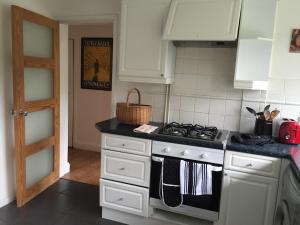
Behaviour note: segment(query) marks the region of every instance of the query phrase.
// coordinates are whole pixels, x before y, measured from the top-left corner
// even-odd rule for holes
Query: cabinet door
[[[234,87],[238,89],[267,90],[268,86],[268,82],[272,48],[272,41],[267,39],[240,39],[238,43],[237,57],[236,62],[235,74]]]
[[[120,79],[123,80],[134,81],[143,78],[149,78],[160,79],[164,78],[164,68],[165,58],[169,45],[168,41],[162,41],[162,31],[163,21],[167,13],[168,7],[168,1],[160,0],[160,1],[122,0],[121,21],[120,48],[120,58],[119,69]]]
[[[208,41],[219,40],[223,41],[228,40],[236,40],[240,16],[241,0],[172,0],[163,37],[166,40],[199,40]]]
[[[226,225],[272,225],[275,207],[277,192],[278,180],[276,179],[270,178],[238,172],[227,170],[225,170],[224,173],[221,202],[220,211],[220,219],[219,224]]]
[[[276,11],[277,5],[277,0],[243,0],[243,4],[242,9],[240,23],[239,38],[249,39],[250,38],[267,38],[271,39],[273,38],[275,18]]]

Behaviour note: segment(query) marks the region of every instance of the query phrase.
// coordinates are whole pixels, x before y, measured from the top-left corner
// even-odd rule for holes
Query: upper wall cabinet
[[[267,90],[270,71],[271,58],[274,28],[277,5],[277,0],[243,0],[241,16],[238,46],[234,84],[234,88],[240,89],[261,90]]]
[[[242,0],[172,0],[163,36],[163,40],[183,40],[206,41],[231,41],[236,39],[238,30],[241,5]]]
[[[158,0],[154,1],[138,0],[122,0],[121,17],[120,49],[119,62],[119,77],[121,81],[140,82],[157,83],[161,83],[165,84],[173,82],[176,50],[172,42],[162,40],[163,25],[169,8],[170,0]]]

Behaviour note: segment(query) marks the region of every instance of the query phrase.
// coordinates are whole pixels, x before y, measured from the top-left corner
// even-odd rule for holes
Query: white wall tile
[[[184,111],[189,111],[194,112],[195,108],[195,98],[189,97],[183,97],[182,95],[180,105],[180,109]]]
[[[179,114],[179,110],[170,110],[170,113],[169,122],[180,122]]]
[[[196,80],[197,84],[196,89],[202,90],[205,92],[203,93],[209,94],[209,91],[213,90],[213,84],[212,77],[210,76],[206,76],[201,75],[197,76],[197,82]]]
[[[193,112],[181,111],[180,110],[179,119],[180,123],[189,123],[193,124],[194,123],[193,120],[194,114]]]
[[[175,73],[178,74],[182,74],[184,71],[184,59],[180,58],[177,58],[176,60],[175,69]]]
[[[298,117],[300,116],[300,106],[292,105],[283,105],[282,108],[281,117],[283,118],[287,118],[294,119],[294,120],[298,121]]]
[[[141,104],[153,105],[152,106],[154,105],[154,96],[150,94],[142,94],[142,99]]]
[[[196,48],[189,47],[191,48],[185,48],[184,57],[187,59],[198,59],[200,54],[200,52],[199,54],[200,49],[195,47]]]
[[[286,80],[285,83],[285,96],[299,96],[300,94],[299,88],[300,86],[300,80]]]
[[[164,108],[165,104],[165,96],[163,95],[154,95],[154,106],[157,108]]]
[[[292,96],[294,95],[287,95],[285,101],[286,99],[286,104],[296,104],[300,105],[300,95]]]
[[[176,51],[176,58],[184,58],[185,56],[185,52],[186,48],[177,48]]]
[[[241,90],[235,89],[231,88],[233,89],[229,89],[227,93],[227,99],[237,100],[241,100],[243,95],[243,91]]]
[[[196,59],[186,59],[185,57],[183,64],[183,73],[186,74],[197,74],[198,72],[198,60]]]
[[[244,90],[243,93],[243,99],[247,101],[249,100],[258,101],[261,99],[261,91],[260,91]]]
[[[209,117],[208,113],[194,113],[194,124],[198,124],[204,126],[208,126],[209,122]]]
[[[180,108],[180,96],[171,96],[170,101],[170,109],[173,110],[179,110]]]
[[[300,79],[296,80],[288,80],[269,78],[269,91],[262,91],[240,90],[233,88],[233,82],[236,53],[236,49],[192,48],[177,48],[175,75],[175,82],[172,88],[172,93],[170,105],[170,121],[175,121],[187,123],[198,123],[204,125],[213,125],[222,128],[232,130],[239,130],[246,133],[253,132],[255,121],[255,117],[248,112],[245,108],[247,106],[261,112],[267,101],[271,105],[271,110],[276,108],[281,111],[279,118],[284,117],[297,119],[300,115],[300,93],[298,90],[300,86]],[[153,105],[153,121],[163,121],[164,98],[165,86],[160,84],[118,82],[118,90],[115,98],[117,102],[125,102],[128,90],[136,86],[142,93],[142,103]],[[137,96],[133,95],[131,101],[137,103]]]
[[[195,104],[195,112],[207,113],[209,112],[210,100],[211,99],[205,98],[197,98]]]
[[[248,117],[242,116],[240,122],[240,132],[243,133],[254,133],[255,119],[255,117]]]
[[[226,117],[225,115],[224,128],[226,130],[235,131],[239,131],[240,125],[240,116],[235,116],[227,115]]]
[[[224,116],[222,115],[213,114],[209,114],[209,126],[215,126],[219,129],[223,129],[224,127]]]
[[[242,116],[248,117],[252,117],[252,115],[254,119],[255,118],[254,115],[253,115],[249,112],[247,111],[246,107],[249,107],[253,109],[257,112],[259,112],[260,103],[259,102],[255,102],[243,101],[242,104]]]
[[[240,118],[241,110],[242,103],[241,101],[233,100],[226,100],[226,113],[224,114],[228,115],[239,116]]]
[[[209,112],[212,114],[217,114],[224,115],[225,113],[225,102],[224,100],[212,99],[211,99],[210,103],[210,107]]]
[[[163,122],[164,113],[164,109],[162,108],[153,108],[152,120],[156,122]]]

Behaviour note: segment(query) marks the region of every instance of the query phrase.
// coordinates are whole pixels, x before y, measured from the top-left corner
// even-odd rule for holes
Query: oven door
[[[162,166],[162,161],[166,156],[153,155],[152,158],[151,170],[150,191],[150,204],[152,207],[183,214],[195,217],[212,221],[218,221],[218,216],[220,201],[221,190],[222,178],[222,171],[213,171],[212,178],[212,195],[202,195],[198,196],[192,195],[183,195],[183,202],[182,206],[176,208],[172,208],[165,205],[163,203],[160,199],[159,191],[161,174]],[[190,159],[186,161],[191,161]]]

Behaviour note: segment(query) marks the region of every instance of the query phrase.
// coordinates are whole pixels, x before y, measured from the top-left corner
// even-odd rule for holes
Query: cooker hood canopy
[[[172,0],[166,22],[163,34],[163,40],[169,40],[176,41],[175,44],[179,44],[184,45],[188,43],[186,41],[193,41],[192,45],[207,46],[213,47],[228,46],[232,45],[237,38],[241,6],[242,0]],[[228,45],[224,43],[229,42],[227,41],[232,42]],[[200,41],[203,44],[196,44]],[[184,41],[183,43],[177,41]]]

